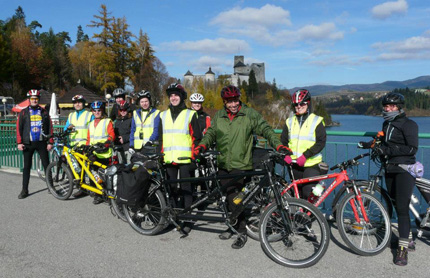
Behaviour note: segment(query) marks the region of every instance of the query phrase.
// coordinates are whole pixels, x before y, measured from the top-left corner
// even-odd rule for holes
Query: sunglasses
[[[121,109],[118,111],[123,112],[128,112],[128,110],[126,109]]]
[[[38,101],[40,99],[36,97],[37,98],[30,98],[31,101]]]
[[[308,103],[307,102],[304,102],[300,103],[294,103],[293,106],[296,107],[300,107],[298,106],[302,107],[308,105]]]

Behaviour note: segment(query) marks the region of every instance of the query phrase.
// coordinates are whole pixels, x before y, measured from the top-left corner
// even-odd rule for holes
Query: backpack
[[[130,206],[144,206],[147,198],[150,185],[150,175],[144,167],[140,165],[136,168],[137,164],[131,164],[124,167],[119,171],[118,175],[117,192],[116,191],[117,198],[116,200],[117,204],[124,204]]]

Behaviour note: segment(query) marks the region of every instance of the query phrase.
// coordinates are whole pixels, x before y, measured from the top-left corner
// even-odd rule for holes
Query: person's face
[[[191,108],[196,111],[200,111],[198,110],[202,109],[202,103],[198,102],[192,102],[191,104]]]
[[[124,101],[124,98],[122,97],[119,97],[115,98],[116,103],[119,104],[123,101]]]
[[[83,109],[84,105],[84,103],[80,101],[76,101],[78,102],[74,102],[73,105],[75,109],[75,110],[79,111]]]
[[[126,110],[121,110],[119,111],[121,116],[121,117],[125,117],[127,115],[128,111]]]
[[[141,98],[139,102],[139,104],[142,109],[147,110],[150,106],[150,102],[148,98]]]
[[[306,113],[308,109],[308,103],[306,102],[302,102],[304,103],[299,103],[297,106],[295,103],[294,107],[295,107],[296,114],[301,115]]]
[[[224,100],[224,103],[227,109],[231,111],[230,112],[234,114],[238,112],[239,111],[240,103],[239,98],[231,98],[233,99]]]
[[[181,100],[180,96],[178,94],[172,93],[171,92],[169,99],[170,102],[172,106],[178,106]]]
[[[30,105],[34,107],[38,105],[39,103],[39,98],[37,97],[31,97],[30,100]]]
[[[399,107],[398,109],[397,105],[393,104],[388,104],[383,106],[383,110],[386,112],[390,112],[399,111]]]
[[[98,119],[102,117],[102,110],[100,109],[92,109],[92,112],[95,118]]]

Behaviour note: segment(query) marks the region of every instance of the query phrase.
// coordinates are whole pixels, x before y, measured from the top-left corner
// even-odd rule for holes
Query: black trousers
[[[23,176],[22,189],[28,191],[29,180],[30,178],[30,173],[32,165],[32,158],[35,151],[37,151],[41,159],[43,167],[45,171],[49,164],[49,154],[46,148],[47,148],[47,143],[44,141],[38,141],[36,142],[32,142],[29,144],[25,144],[24,147],[25,147],[23,151],[24,161]]]
[[[192,191],[192,187],[191,182],[185,182],[179,184],[180,190],[178,190],[178,184],[171,184],[172,188],[172,192],[174,196],[175,200],[174,205],[179,208],[181,205],[177,200],[178,197],[182,197],[183,201],[183,207],[187,207],[191,205],[193,201]],[[174,180],[178,179],[178,171],[181,178],[188,178],[192,177],[191,172],[194,169],[191,164],[178,164],[174,165],[170,164],[166,165],[167,175],[168,180]]]
[[[388,192],[394,201],[394,206],[396,210],[398,217],[398,224],[399,238],[402,239],[407,240],[409,235],[410,230],[410,226],[409,205],[411,200],[411,196],[415,185],[415,178],[411,176],[408,172],[403,172],[401,173],[385,173],[385,179],[386,183]]]
[[[245,178],[241,178],[236,182],[226,188],[226,193],[228,208],[230,212],[234,211],[237,206],[233,201],[233,200],[241,191],[244,186]],[[233,226],[237,231],[239,233],[246,233],[246,225],[245,210],[237,217],[237,224]],[[221,175],[225,175],[232,174],[230,175],[245,173],[248,171],[244,170],[240,170],[234,169],[230,171],[223,169],[219,169],[218,174]],[[219,181],[224,185],[231,181],[230,179],[224,179]]]
[[[318,164],[314,165],[310,167],[301,167],[296,164],[293,164],[293,171],[294,179],[298,179],[307,178],[320,175],[320,170]],[[302,199],[306,199],[307,200],[312,191],[312,187],[314,187],[317,183],[318,182],[314,182],[310,183],[304,184],[298,186],[299,193]]]

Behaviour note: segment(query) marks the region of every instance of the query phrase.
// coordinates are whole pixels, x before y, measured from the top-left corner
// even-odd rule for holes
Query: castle
[[[234,72],[229,76],[228,80],[231,84],[237,86],[241,85],[244,80],[249,85],[249,75],[252,69],[254,71],[257,83],[261,82],[265,82],[265,67],[264,63],[253,63],[250,65],[244,63],[244,56],[234,56],[234,67],[233,65]],[[209,66],[209,70],[205,74],[197,75],[192,74],[189,70],[185,73],[184,78],[184,85],[190,88],[195,80],[203,80],[206,85],[216,84],[217,79]]]

